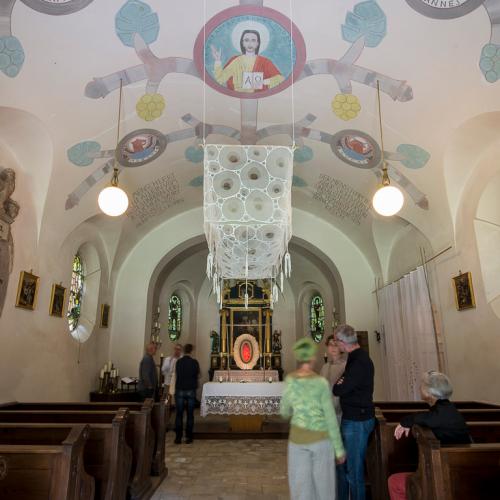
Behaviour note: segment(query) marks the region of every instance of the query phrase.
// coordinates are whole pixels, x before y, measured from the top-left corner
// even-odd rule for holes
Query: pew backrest
[[[0,444],[0,498],[21,500],[34,498],[52,500],[92,500],[94,496],[94,479],[85,472],[83,456],[84,447],[89,435],[89,428],[85,425],[74,425],[69,433],[59,445],[14,445]]]
[[[496,499],[500,490],[500,443],[485,443],[461,445],[448,445],[442,446],[430,430],[417,426],[413,426],[413,434],[418,443],[419,457],[418,470],[410,476],[407,486],[407,496],[412,500],[441,500]],[[484,427],[489,428],[493,427],[499,423],[486,422]],[[476,431],[481,425],[478,421],[473,427]]]
[[[151,473],[156,476],[162,476],[166,474],[165,459],[165,439],[169,417],[169,410],[170,404],[168,398],[168,394],[165,398],[156,403],[151,400],[147,400],[143,403],[133,402],[124,402],[74,403],[60,402],[38,403],[21,403],[16,401],[8,403],[0,404],[0,412],[5,411],[90,411],[94,412],[99,411],[114,411],[120,408],[125,407],[132,411],[140,411],[144,405],[151,407],[151,423],[155,436]]]

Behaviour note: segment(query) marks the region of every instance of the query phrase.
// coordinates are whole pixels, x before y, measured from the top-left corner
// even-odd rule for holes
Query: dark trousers
[[[140,390],[139,393],[140,400],[143,401],[148,398],[154,398],[155,396],[155,389],[151,388],[152,389],[143,388],[145,389]]]
[[[355,421],[342,419],[341,426],[341,431],[347,458],[346,462],[337,467],[337,478],[338,500],[365,500],[364,464],[367,447],[368,439],[374,428],[375,422],[375,418],[363,421]]]
[[[185,434],[187,439],[193,439],[194,414],[195,402],[196,402],[195,393],[195,389],[192,390],[176,390],[175,396],[176,414],[175,426],[176,438],[178,440],[182,439],[183,429],[183,416],[185,403],[187,405],[187,415],[186,432]]]

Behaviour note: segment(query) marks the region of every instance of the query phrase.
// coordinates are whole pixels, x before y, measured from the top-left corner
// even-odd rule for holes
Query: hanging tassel
[[[287,251],[285,255],[284,260],[285,275],[288,279],[291,275],[291,258],[289,252]]]
[[[216,294],[217,292],[217,288],[218,276],[216,272],[215,272],[213,276],[213,293]]]
[[[284,279],[283,270],[281,270],[280,275],[280,288],[282,293],[283,293]]]
[[[279,298],[278,293],[278,288],[276,284],[274,284],[273,287],[272,293],[273,297],[273,301],[276,302],[277,302]]]
[[[245,293],[244,300],[245,305],[245,309],[248,309],[249,299],[248,293],[246,291]]]
[[[208,253],[207,259],[206,272],[208,279],[211,279],[212,275],[213,261],[213,256],[211,252]]]
[[[222,302],[223,284],[223,280],[221,279],[219,286],[219,291],[218,300],[219,298],[218,303],[219,303],[221,308],[222,308]]]

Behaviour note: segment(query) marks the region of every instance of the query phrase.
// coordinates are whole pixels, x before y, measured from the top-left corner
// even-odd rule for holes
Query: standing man
[[[158,381],[155,362],[153,357],[156,353],[157,347],[155,343],[149,343],[146,347],[146,352],[140,363],[139,374],[139,380],[138,389],[142,400],[155,397],[155,393]]]
[[[346,462],[338,467],[338,494],[339,500],[365,500],[364,464],[367,447],[368,439],[375,425],[373,399],[374,377],[374,366],[367,352],[360,348],[355,330],[350,325],[341,325],[334,330],[337,344],[341,351],[348,354],[344,375],[339,379],[333,387],[333,394],[339,397],[342,411],[341,430],[347,457]]]
[[[164,359],[163,364],[161,369],[164,377],[164,382],[165,390],[167,395],[171,395],[175,394],[175,386],[171,388],[171,383],[175,384],[175,380],[172,380],[175,373],[175,368],[177,360],[181,357],[182,351],[182,344],[175,344],[173,354]]]
[[[198,361],[192,358],[193,344],[186,344],[184,347],[184,356],[177,361],[175,371],[176,376],[175,395],[176,415],[175,428],[176,436],[175,443],[180,444],[182,440],[183,428],[183,416],[185,402],[187,405],[186,444],[191,444],[193,441],[194,411],[196,399],[196,392],[200,370]]]

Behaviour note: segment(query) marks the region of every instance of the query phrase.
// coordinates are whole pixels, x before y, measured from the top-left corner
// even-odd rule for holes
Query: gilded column
[[[221,318],[221,346],[222,346],[221,350],[222,354],[227,352],[227,347],[226,343],[227,337],[226,313],[226,309],[224,308],[220,310]]]
[[[265,311],[266,316],[265,331],[265,353],[271,353],[271,321],[270,323],[271,316],[271,312],[268,308]]]

